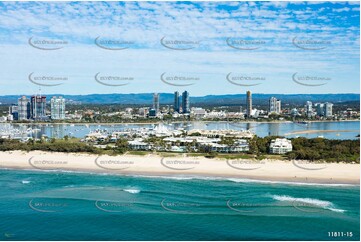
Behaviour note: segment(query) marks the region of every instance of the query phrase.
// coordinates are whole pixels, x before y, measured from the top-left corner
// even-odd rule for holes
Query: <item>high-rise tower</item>
[[[189,97],[189,93],[188,91],[184,91],[182,94],[182,112],[185,113],[190,113],[190,106]]]
[[[157,114],[158,112],[159,114],[160,109],[159,111],[159,105],[160,107],[159,103],[159,99],[160,95],[158,93],[154,93],[153,96],[153,108]]]
[[[247,118],[250,118],[251,117],[252,109],[252,95],[251,91],[247,91],[246,107],[246,110]]]
[[[180,111],[180,106],[179,97],[179,93],[177,90],[174,94],[174,111],[179,113]]]

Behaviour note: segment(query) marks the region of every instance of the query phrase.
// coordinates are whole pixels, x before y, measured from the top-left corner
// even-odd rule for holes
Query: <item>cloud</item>
[[[331,11],[335,12],[339,12],[337,13],[342,12],[347,12],[351,10],[349,7],[346,7],[337,9],[336,8]]]
[[[126,75],[136,75],[136,84],[127,86],[118,90],[123,92],[151,91],[156,87],[149,82],[158,80],[160,73],[167,71],[200,73],[212,83],[192,91],[196,93],[211,93],[212,91],[239,92],[231,86],[220,87],[215,84],[224,77],[222,73],[235,72],[242,68],[248,72],[266,71],[272,80],[282,80],[286,90],[289,70],[304,69],[312,71],[312,68],[332,71],[339,70],[352,82],[359,76],[359,13],[354,11],[350,16],[351,8],[345,4],[297,2],[120,2],[0,2],[0,39],[2,46],[0,53],[0,60],[6,72],[0,73],[0,82],[12,81],[18,85],[9,86],[5,85],[3,92],[15,92],[35,87],[24,79],[29,73],[57,72],[59,68],[70,75],[76,84],[71,91],[65,84],[58,91],[91,92],[108,92],[110,87],[86,84],[93,83],[93,77],[96,72],[126,72]],[[69,44],[59,51],[54,52],[37,50],[29,46],[27,42],[30,37],[67,40]],[[292,38],[297,37],[307,39],[332,40],[332,46],[322,51],[312,53],[299,49],[292,45]],[[253,52],[244,52],[228,47],[225,40],[230,37],[244,39],[265,41],[265,45]],[[94,39],[99,36],[104,39],[134,41],[134,45],[123,51],[111,51],[98,48],[94,43]],[[164,48],[159,41],[165,36],[169,39],[200,41],[200,45],[189,51],[177,51]],[[261,86],[259,91],[275,90],[275,85]],[[171,89],[156,82],[162,91]],[[340,88],[355,88],[354,83]]]
[[[359,1],[348,1],[347,3],[350,5],[358,5],[359,7],[360,3]]]

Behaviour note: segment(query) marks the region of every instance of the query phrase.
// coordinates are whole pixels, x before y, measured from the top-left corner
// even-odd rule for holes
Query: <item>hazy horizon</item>
[[[74,96],[78,96],[99,95],[136,95],[153,94],[157,92],[141,92],[143,93],[95,93],[79,94],[75,94],[53,93],[41,93],[41,95],[55,95]],[[360,95],[360,93],[264,93],[252,92],[252,95],[305,95]],[[242,95],[246,95],[246,93],[236,93],[230,94],[232,93],[220,94],[212,94],[196,95],[192,95],[192,93],[190,93],[191,98],[192,97],[196,97],[215,96],[223,96]],[[0,95],[0,97],[9,96],[27,96],[38,95],[38,93],[34,93],[30,94],[12,94]],[[158,92],[160,94],[167,94],[172,95],[175,93],[173,92]],[[181,97],[182,93],[182,92],[178,93]]]

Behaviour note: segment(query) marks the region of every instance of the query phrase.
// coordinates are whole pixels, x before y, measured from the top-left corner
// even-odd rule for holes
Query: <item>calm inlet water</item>
[[[251,182],[239,179],[183,178],[115,176],[96,174],[4,170],[0,170],[0,240],[359,240],[360,218],[360,191],[359,186],[332,186]],[[345,236],[334,238],[329,236],[329,232],[343,232]]]
[[[240,130],[248,129],[254,132],[261,137],[272,135],[291,137],[301,137],[314,138],[320,136],[331,139],[357,139],[357,137],[360,133],[360,121],[336,122],[312,122],[308,124],[302,124],[289,122],[277,123],[246,123],[224,122],[208,122],[194,121],[196,122],[182,123],[160,124],[171,130],[173,129],[184,128],[185,130],[196,129],[227,129]],[[28,134],[37,137],[41,137],[43,134],[49,137],[62,138],[66,135],[82,138],[88,133],[97,129],[106,130],[109,132],[116,131],[120,131],[133,128],[150,128],[155,127],[158,125],[150,124],[123,124],[91,125],[79,124],[75,125],[63,124],[26,125],[13,124],[0,124],[0,130],[6,130],[10,128],[15,128],[25,130],[29,128],[38,129],[32,134]],[[316,131],[318,131],[307,133],[307,131]],[[304,133],[293,133],[302,131]],[[322,132],[324,131],[335,131],[333,132]]]

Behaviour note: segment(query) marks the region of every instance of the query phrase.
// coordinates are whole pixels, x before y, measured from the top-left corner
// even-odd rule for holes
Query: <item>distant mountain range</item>
[[[153,97],[153,93],[140,93],[138,94],[100,94],[78,95],[47,94],[47,101],[53,96],[64,96],[68,101],[79,102],[83,104],[132,104],[151,105]],[[297,104],[305,103],[306,101],[317,102],[330,102],[334,103],[345,102],[351,102],[360,101],[360,94],[260,94],[256,93],[252,95],[254,105],[262,105],[267,104],[269,98],[273,96],[279,99],[284,103]],[[207,104],[220,106],[221,105],[244,105],[246,101],[246,94],[230,94],[228,95],[211,95],[195,97],[190,96],[190,102],[193,104]],[[160,93],[160,104],[172,104],[174,100],[174,96],[173,93]],[[0,103],[5,104],[17,103],[17,99],[22,95],[7,95],[5,96],[0,96]]]

